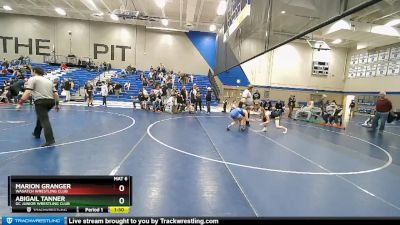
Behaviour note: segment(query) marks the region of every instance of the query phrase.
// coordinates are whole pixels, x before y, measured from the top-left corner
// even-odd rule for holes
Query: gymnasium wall
[[[251,84],[270,87],[309,89],[341,91],[344,86],[344,75],[347,50],[343,48],[335,48],[330,51],[318,52],[313,50],[306,43],[291,43],[259,56],[241,65],[242,70]],[[312,61],[316,54],[322,54],[323,57],[330,58],[329,75],[327,76],[312,76]]]
[[[323,51],[319,52],[310,48],[306,43],[291,43],[274,50],[272,58],[272,65],[270,82],[270,86],[275,87],[285,87],[300,88],[324,90],[342,90],[344,86],[344,78],[343,76],[345,68],[346,58],[346,49],[340,48],[334,48],[330,51]],[[329,72],[329,76],[316,76],[312,75],[312,67],[313,55],[322,53],[324,58],[330,57]]]
[[[43,62],[43,54],[50,54],[54,45],[57,55],[69,55],[70,48],[68,31],[72,31],[72,53],[78,56],[95,58],[95,49],[97,49],[97,57],[96,62],[110,62],[114,68],[123,68],[130,64],[140,69],[147,69],[162,63],[172,70],[198,74],[207,74],[209,69],[215,65],[215,34],[198,32],[185,33],[181,32],[166,32],[146,29],[146,27],[123,24],[43,17],[6,14],[0,13],[0,56],[14,59],[22,55],[28,55],[36,62]],[[18,44],[29,44],[29,39],[32,39],[31,50],[27,47],[19,46],[17,54],[15,50],[15,38],[18,38]],[[5,53],[4,44],[6,44],[7,52]],[[125,60],[122,56],[125,51]]]

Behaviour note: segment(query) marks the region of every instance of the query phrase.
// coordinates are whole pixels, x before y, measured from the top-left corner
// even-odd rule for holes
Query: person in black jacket
[[[291,118],[292,118],[292,113],[295,106],[296,100],[294,95],[291,95],[289,98],[288,102],[289,112],[288,117]]]
[[[284,110],[284,104],[279,100],[278,100],[275,105],[275,109],[279,112],[279,117],[281,115]]]
[[[353,117],[355,109],[355,104],[356,106],[355,101],[354,99],[353,99],[350,104],[349,106],[350,110],[350,115],[348,116]]]
[[[261,96],[258,90],[255,90],[255,93],[253,95],[253,100],[255,108],[253,109],[256,111],[258,111],[258,109],[260,106],[260,100]]]
[[[16,79],[16,80],[11,83],[10,84],[9,90],[7,94],[7,97],[9,101],[14,98],[14,102],[17,103],[18,99],[19,93],[24,90],[24,86],[25,82],[23,75],[19,74]]]
[[[207,89],[206,98],[207,114],[210,114],[210,110],[212,95],[212,91],[211,87],[208,87]]]
[[[63,88],[64,89],[66,98],[65,97],[65,102],[70,101],[71,95],[70,97],[71,84],[70,80],[67,78],[64,83]]]

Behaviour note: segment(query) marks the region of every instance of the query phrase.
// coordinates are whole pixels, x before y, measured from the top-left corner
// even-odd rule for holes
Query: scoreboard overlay
[[[132,204],[132,176],[118,176],[8,176],[8,205],[12,208],[12,212],[33,212],[38,213],[42,212],[46,213],[53,212],[66,212],[107,213],[111,212],[116,213],[122,213],[127,212]],[[114,208],[119,207],[119,209]]]

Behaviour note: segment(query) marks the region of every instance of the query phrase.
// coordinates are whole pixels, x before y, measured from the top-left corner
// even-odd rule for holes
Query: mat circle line
[[[157,124],[168,121],[173,120],[185,118],[197,118],[201,117],[210,118],[221,118],[226,116],[188,116],[186,117],[177,117],[160,120],[153,123],[148,126],[147,131],[148,135],[155,141],[160,144],[170,149],[180,153],[200,159],[233,166],[250,169],[257,170],[284,173],[291,174],[314,175],[327,175],[331,176],[344,175],[353,175],[364,174],[378,171],[383,169],[389,166],[392,162],[392,156],[386,150],[381,147],[374,144],[363,139],[344,134],[338,133],[339,134],[344,135],[353,139],[366,143],[375,147],[382,151],[387,155],[388,159],[385,164],[379,167],[368,170],[355,171],[345,172],[312,172],[304,171],[284,170],[274,169],[262,167],[252,166],[238,163],[223,161],[206,157],[188,152],[174,147],[167,144],[159,140],[151,134],[151,129]],[[320,130],[328,131],[324,129]]]

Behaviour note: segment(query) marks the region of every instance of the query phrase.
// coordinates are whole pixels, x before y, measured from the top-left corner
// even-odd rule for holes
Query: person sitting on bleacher
[[[60,70],[65,71],[66,71],[68,67],[67,66],[65,63],[62,63],[60,67]]]
[[[128,65],[128,66],[125,71],[126,71],[127,74],[130,75],[132,74],[133,70],[131,65]]]
[[[114,86],[111,80],[107,80],[109,81],[107,82],[109,94],[113,94],[114,92],[114,87],[113,89]]]
[[[150,106],[154,107],[153,108],[153,111],[155,111],[155,107],[154,105],[157,98],[156,94],[155,94],[154,90],[151,90],[150,93],[148,100],[146,103],[146,109],[149,110],[150,110]]]
[[[99,78],[98,81],[96,83],[96,87],[98,88],[102,86],[102,83]]]
[[[309,101],[307,104],[307,106],[304,106],[300,109],[296,111],[295,116],[295,120],[299,119],[300,115],[302,117],[305,117],[307,121],[311,119],[312,114],[312,110],[314,110],[315,109],[313,101]]]
[[[171,95],[171,96],[168,100],[165,107],[165,111],[172,114],[177,113],[177,100],[176,95]]]
[[[330,125],[335,125],[334,121],[335,119],[334,115],[337,108],[336,102],[334,101],[332,101],[326,108],[325,112],[323,116],[323,118],[326,124],[327,125],[332,124]]]
[[[117,83],[114,85],[115,96],[116,95],[118,99],[122,88],[122,86],[119,82],[115,82]]]
[[[137,100],[139,101],[141,109],[145,109],[144,106],[145,106],[144,101],[146,101],[146,100],[142,91],[141,89],[138,94]]]
[[[2,62],[1,66],[6,69],[9,68],[10,65],[9,61],[5,58],[3,58],[3,62]]]
[[[130,81],[126,81],[128,82],[125,82],[124,87],[124,91],[129,91],[130,89],[130,85],[131,87]]]
[[[156,97],[156,99],[153,103],[153,111],[160,111],[161,109],[161,103],[162,105],[161,96],[162,92],[159,86],[160,85],[156,85],[155,89],[153,90]]]
[[[178,105],[177,109],[179,112],[183,112],[184,111],[186,107],[186,103],[181,93],[182,92],[177,91],[176,93],[177,99],[177,103]]]
[[[144,78],[142,85],[145,87],[148,87],[149,81],[149,79],[148,78]]]
[[[335,124],[339,124],[339,126],[342,126],[343,120],[343,108],[339,107],[335,110],[334,117]]]
[[[138,93],[138,96],[137,97],[133,96],[131,96],[133,105],[133,108],[136,109],[136,103],[140,103],[139,104],[142,109],[142,103],[141,105],[143,94],[140,90]]]

